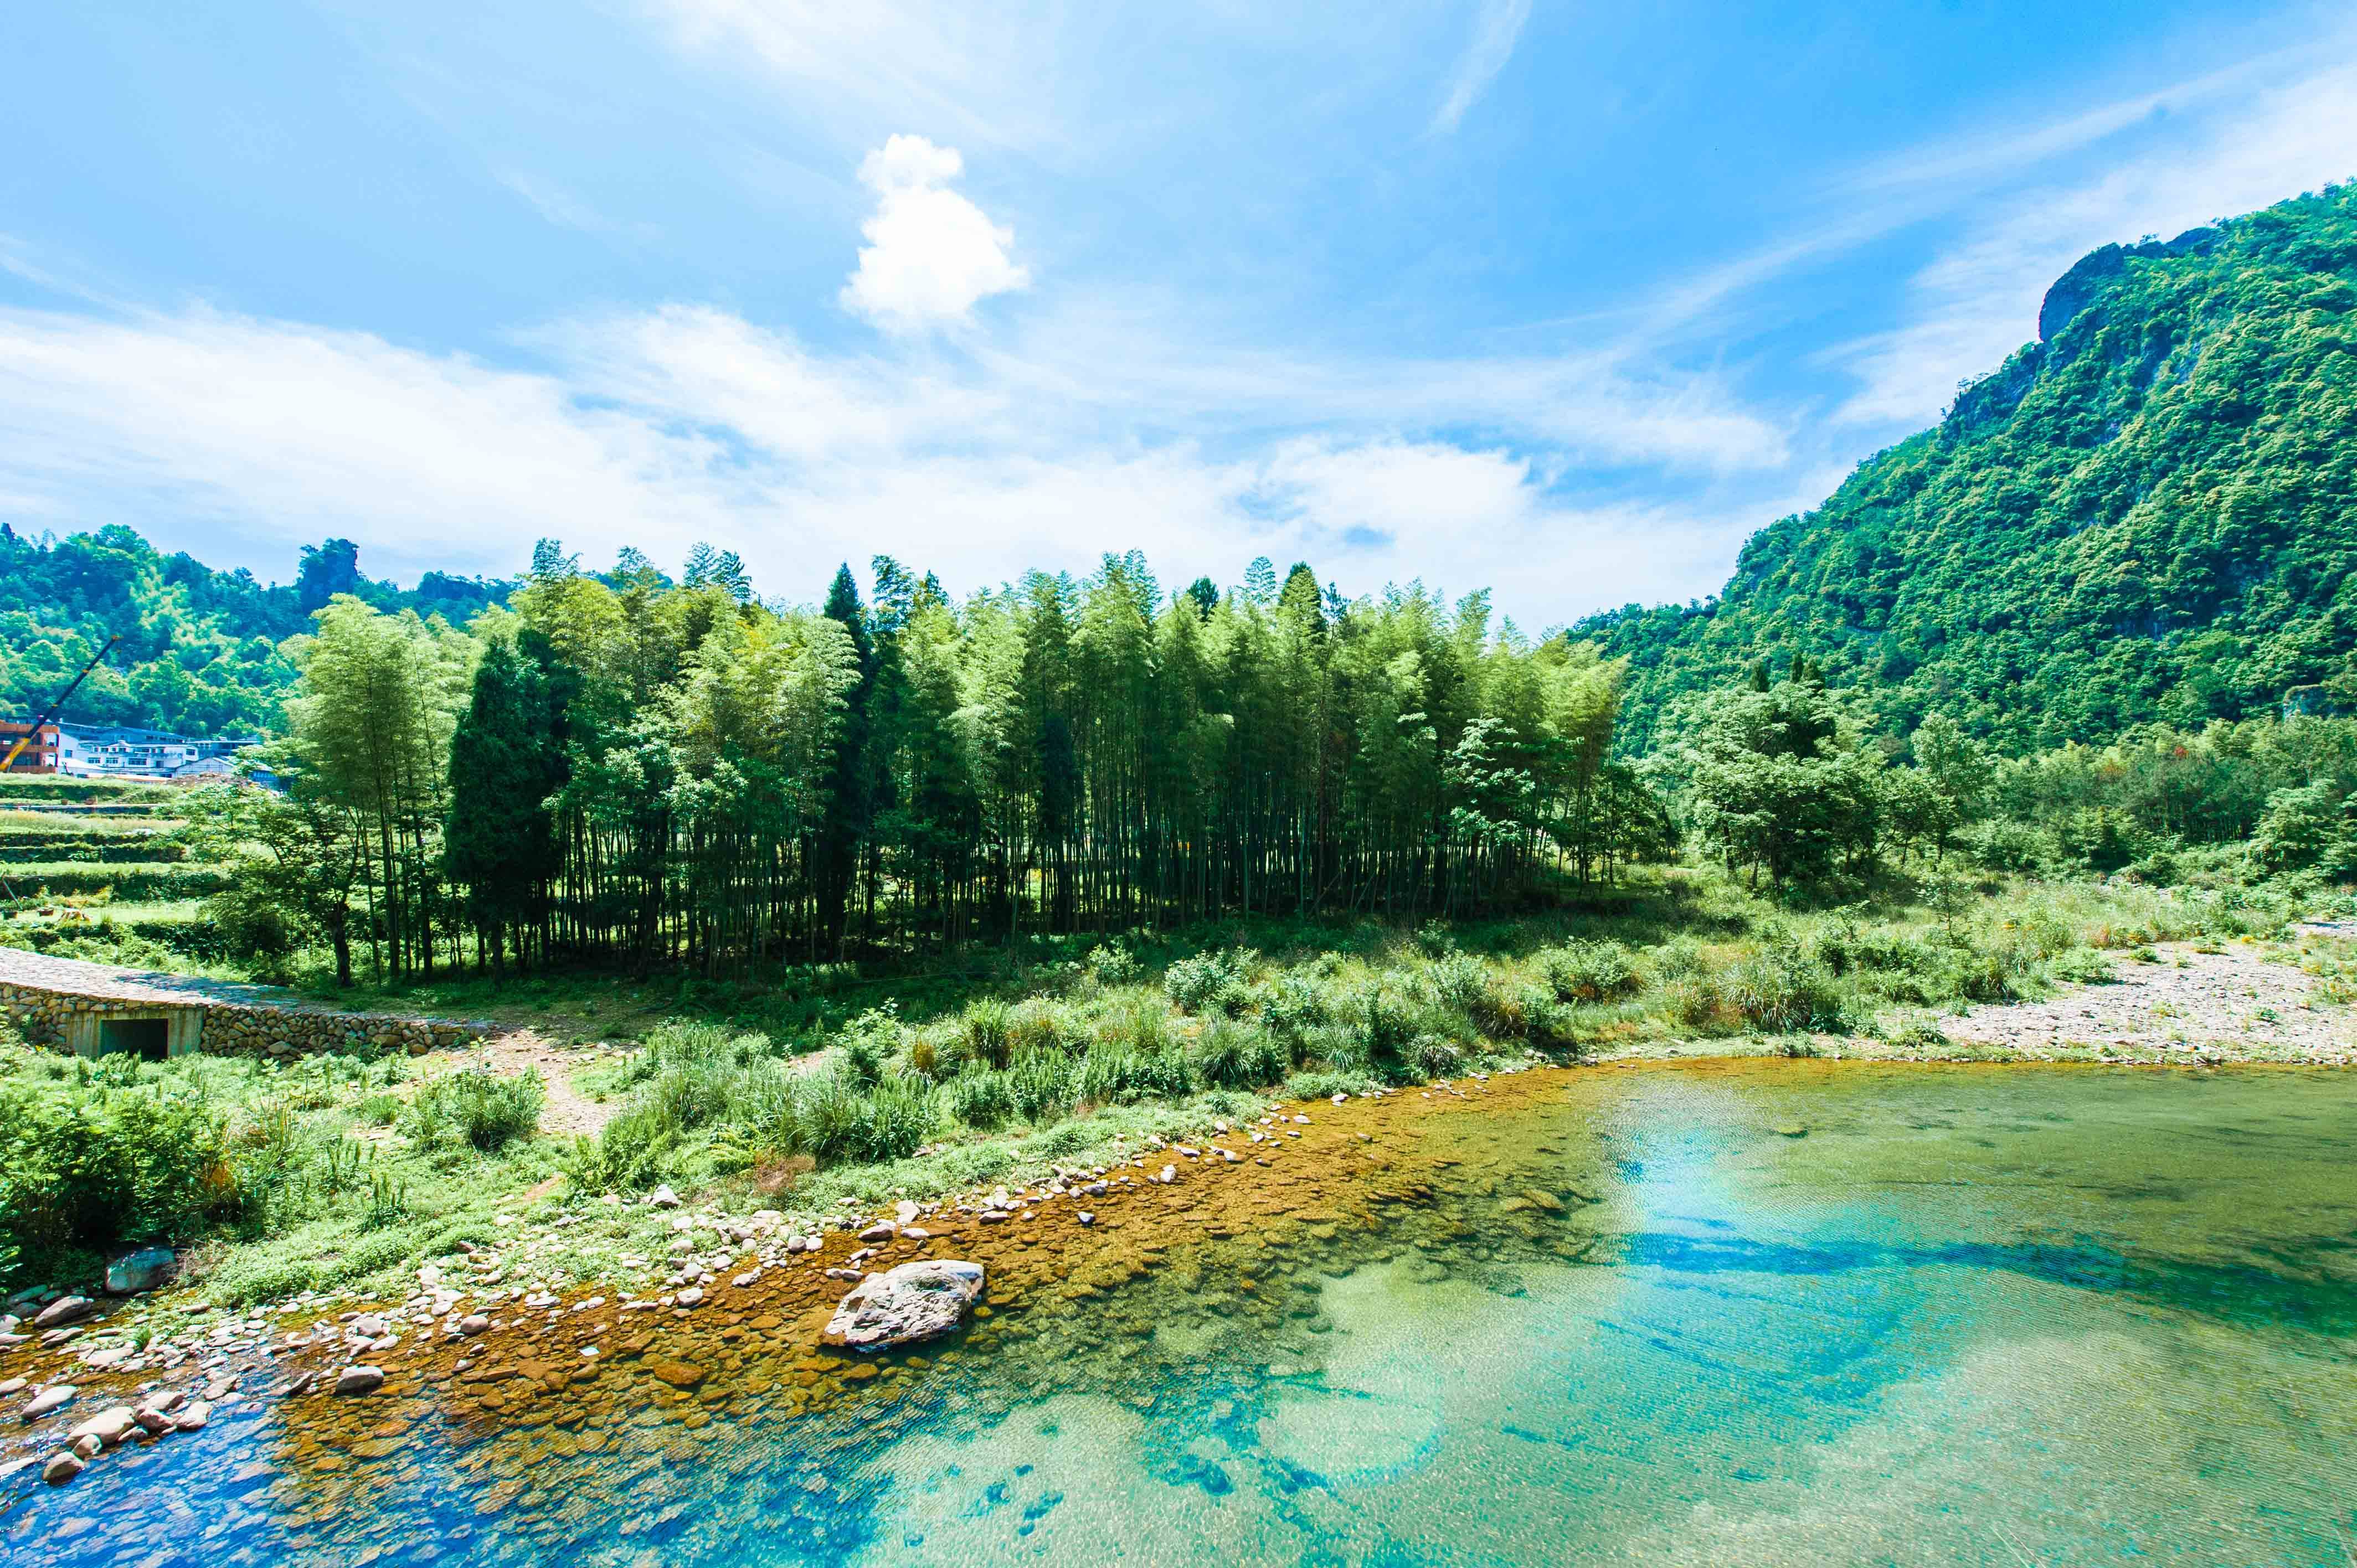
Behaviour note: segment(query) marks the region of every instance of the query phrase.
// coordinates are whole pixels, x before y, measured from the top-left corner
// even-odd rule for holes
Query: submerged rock
[[[107,1409],[76,1425],[68,1434],[69,1441],[77,1444],[86,1436],[96,1437],[103,1446],[113,1446],[122,1442],[135,1426],[136,1419],[135,1411],[128,1405],[117,1405]]]
[[[39,1330],[48,1330],[79,1322],[91,1316],[95,1309],[95,1303],[78,1295],[66,1295],[50,1304],[41,1311],[34,1320],[34,1326]]]
[[[985,1269],[976,1262],[951,1260],[927,1260],[900,1265],[885,1273],[868,1276],[845,1295],[824,1330],[823,1344],[865,1352],[935,1338],[954,1329],[984,1287]]]
[[[334,1384],[334,1391],[340,1395],[354,1395],[372,1392],[381,1388],[385,1379],[382,1369],[368,1365],[356,1365],[347,1369],[339,1374]]]

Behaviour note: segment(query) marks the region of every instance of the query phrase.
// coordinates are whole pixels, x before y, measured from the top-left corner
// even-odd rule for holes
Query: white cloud
[[[1911,277],[1895,330],[1846,346],[1838,364],[1860,379],[1846,421],[1916,423],[2029,334],[2045,284],[2093,243],[2185,226],[2337,177],[2357,141],[2357,83],[2342,66],[2179,115],[2117,157],[2100,130],[2121,117],[2089,110],[2064,131],[2021,131],[2007,145],[2061,149],[2049,163],[1958,195],[1882,168],[1877,188],[1799,236],[1668,288],[1613,328],[1559,350],[1405,357],[1264,345],[1207,326],[1198,302],[1111,289],[1045,301],[993,334],[896,332],[859,350],[823,349],[724,309],[687,304],[558,322],[521,339],[512,363],[418,351],[369,335],[199,310],[146,313],[91,299],[80,308],[0,313],[0,514],[66,530],[124,517],[166,542],[283,576],[291,541],[339,532],[361,541],[373,571],[515,570],[542,533],[601,562],[627,542],[674,562],[696,538],[739,550],[768,592],[814,594],[834,563],[888,550],[969,589],[1036,567],[1086,570],[1103,549],[1142,544],[1169,577],[1232,576],[1254,554],[1306,559],[1354,590],[1415,577],[1455,591],[1492,585],[1501,608],[1534,627],[1612,602],[1683,597],[1715,587],[1744,532],[1820,498],[1856,456],[1850,426],[1762,408],[1747,395],[1743,367],[1658,338],[1663,321],[1717,325],[1761,281],[1892,230],[1884,202],[1957,223],[1967,238]],[[888,139],[860,170],[878,203],[844,304],[895,328],[957,322],[981,299],[1027,281],[1006,232],[954,188],[963,166],[951,147],[909,134]],[[2104,169],[2073,179],[2068,159],[2095,149]]]
[[[574,517],[608,534],[693,532],[725,521],[731,500],[711,442],[579,403],[550,378],[400,349],[369,334],[331,332],[205,312],[119,321],[31,311],[0,311],[0,355],[13,369],[0,397],[0,474],[21,496],[41,498],[37,519],[63,528],[89,526],[144,499],[176,516],[214,519],[285,553],[287,539],[350,532],[407,563],[511,569],[518,542]]]
[[[0,512],[64,531],[128,515],[169,548],[200,542],[207,558],[283,576],[291,541],[339,532],[361,541],[372,572],[514,571],[543,534],[602,562],[626,542],[673,562],[698,538],[740,551],[770,593],[814,593],[832,564],[888,550],[971,589],[1038,567],[1086,571],[1104,550],[1142,544],[1169,575],[1233,577],[1254,553],[1306,559],[1359,590],[1415,577],[1458,590],[1495,583],[1501,607],[1535,627],[1633,594],[1681,596],[1744,506],[1688,517],[1674,508],[1578,503],[1557,493],[1558,447],[1536,434],[1470,443],[1397,435],[1416,412],[1375,395],[1379,384],[1416,385],[1437,404],[1482,381],[1474,365],[1297,374],[1295,434],[1220,446],[1171,426],[1221,423],[1176,376],[1116,395],[1085,380],[1049,392],[1045,380],[916,356],[824,354],[717,309],[681,306],[566,324],[529,339],[543,368],[524,371],[405,349],[371,336],[201,311],[103,318],[68,312],[0,310]],[[1526,384],[1507,373],[1484,393],[1501,411]]]
[[[1530,12],[1530,0],[1482,0],[1471,39],[1450,74],[1443,98],[1428,127],[1435,134],[1453,132],[1511,58]]]
[[[947,187],[963,172],[961,155],[920,136],[895,134],[860,166],[859,177],[877,194],[877,209],[861,226],[868,243],[859,251],[857,267],[839,295],[844,307],[893,331],[909,331],[964,319],[980,298],[1028,286],[1028,270],[1009,258],[1013,231],[995,224],[970,199]]]
[[[864,124],[886,115],[996,146],[1033,142],[1045,134],[1034,70],[1041,44],[1040,28],[1007,7],[935,3],[931,0],[865,0],[849,5],[832,0],[644,0],[686,51],[709,59],[746,64],[791,85],[794,102],[819,125]]]

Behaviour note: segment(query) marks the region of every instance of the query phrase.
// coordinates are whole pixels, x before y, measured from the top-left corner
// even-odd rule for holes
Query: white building
[[[192,770],[192,765],[227,758],[243,747],[260,743],[258,737],[225,738],[192,737],[125,726],[59,725],[60,738],[58,772],[68,775],[168,779]]]

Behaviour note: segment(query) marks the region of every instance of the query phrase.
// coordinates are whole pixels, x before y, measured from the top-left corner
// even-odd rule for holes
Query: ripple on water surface
[[[806,1351],[741,1355],[696,1388],[531,1409],[496,1429],[417,1401],[330,1449],[275,1425],[275,1412],[103,1464],[68,1489],[14,1488],[0,1545],[43,1563],[688,1564],[899,1563],[2341,1563],[2357,1484],[2357,1406],[2349,1358],[2357,1315],[2357,1204],[2341,1173],[2357,1125],[2357,1078],[2286,1071],[2207,1075],[1772,1063],[1534,1075],[1503,1104],[1403,1119],[1385,1168],[1319,1189],[1284,1220],[1175,1234],[1134,1281],[1021,1304],[834,1400],[812,1400]]]

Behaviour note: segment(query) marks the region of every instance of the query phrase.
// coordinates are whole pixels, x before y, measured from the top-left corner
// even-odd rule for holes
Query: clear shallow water
[[[1146,1276],[1106,1295],[1001,1314],[924,1369],[895,1372],[820,1415],[776,1420],[753,1375],[666,1408],[609,1409],[492,1435],[424,1420],[381,1452],[316,1460],[264,1418],[104,1462],[69,1488],[9,1491],[0,1557],[52,1563],[2348,1563],[2357,1506],[2357,1077],[1763,1064],[1553,1075],[1527,1107],[1429,1117],[1376,1182],[1400,1202],[1336,1201],[1267,1230],[1170,1245]],[[305,1455],[299,1477],[259,1461]]]

